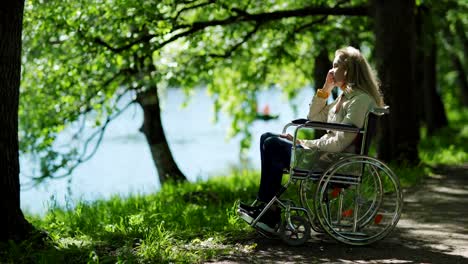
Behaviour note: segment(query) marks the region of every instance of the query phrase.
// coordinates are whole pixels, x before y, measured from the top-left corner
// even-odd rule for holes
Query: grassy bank
[[[166,185],[156,194],[144,196],[134,196],[124,199],[115,196],[109,200],[78,204],[72,212],[59,208],[53,208],[42,218],[33,217],[29,218],[35,226],[48,231],[52,239],[54,247],[41,249],[29,250],[27,241],[21,245],[11,244],[2,258],[5,262],[20,263],[29,263],[33,261],[40,263],[127,263],[141,262],[146,263],[195,263],[219,254],[241,250],[249,250],[249,246],[241,246],[231,242],[235,240],[241,240],[252,234],[252,230],[236,217],[234,208],[238,199],[252,200],[256,191],[258,179],[257,173],[239,171],[228,177],[217,177],[204,182],[175,185]]]
[[[165,185],[158,193],[143,196],[137,195],[126,198],[116,197],[106,200],[79,203],[73,210],[57,207],[53,208],[43,217],[27,216],[36,227],[48,231],[51,239],[47,247],[33,248],[30,242],[15,244],[3,245],[0,255],[0,262],[15,263],[189,263],[195,263],[231,252],[243,251],[247,252],[255,248],[255,244],[239,243],[254,235],[252,229],[236,217],[235,210],[239,199],[247,201],[253,200],[258,186],[259,172],[235,171],[229,176],[213,178],[205,182]],[[420,147],[421,165],[414,167],[392,166],[404,186],[416,185],[426,175],[430,173],[431,167],[442,164],[452,165],[468,162],[468,135],[467,114],[464,114],[454,126],[440,131],[429,138],[423,130]]]

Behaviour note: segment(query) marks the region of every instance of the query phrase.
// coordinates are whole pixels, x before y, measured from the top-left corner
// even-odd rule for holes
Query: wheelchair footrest
[[[272,228],[267,225],[266,224],[259,221],[254,225],[251,224],[254,222],[255,218],[254,218],[242,209],[238,209],[237,212],[237,213],[242,220],[243,220],[251,226],[258,230],[261,230],[263,235],[263,233],[268,233],[272,235],[276,235],[278,234],[279,226]]]

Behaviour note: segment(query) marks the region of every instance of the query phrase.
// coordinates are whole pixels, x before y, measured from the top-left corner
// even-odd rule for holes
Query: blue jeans
[[[278,193],[281,188],[282,175],[285,168],[289,168],[292,149],[292,142],[286,139],[282,138],[277,134],[269,133],[265,133],[261,136],[260,143],[261,165],[261,176],[260,185],[257,197],[259,201],[267,203]],[[302,148],[299,144],[296,146]]]

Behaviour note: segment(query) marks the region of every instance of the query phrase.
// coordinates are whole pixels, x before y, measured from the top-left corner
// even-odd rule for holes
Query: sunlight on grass
[[[446,165],[453,165],[462,164],[468,162],[468,111],[464,110],[452,111],[448,113],[451,126],[437,131],[433,136],[428,136],[425,129],[421,129],[421,141],[419,147],[419,151],[422,162],[431,165],[445,164]]]
[[[429,175],[431,173],[431,169],[427,166],[423,164],[416,166],[400,165],[390,163],[389,165],[393,172],[399,177],[401,186],[404,188],[413,186],[421,182],[425,176]]]
[[[74,259],[78,262],[98,263],[103,262],[114,262],[183,263],[196,263],[227,252],[239,250],[239,245],[235,245],[235,241],[253,235],[253,230],[236,216],[235,207],[239,199],[254,200],[259,178],[258,173],[238,170],[233,172],[230,177],[216,177],[203,182],[176,184],[166,184],[158,193],[144,196],[138,195],[123,198],[115,196],[107,200],[100,200],[92,202],[81,202],[72,210],[55,206],[49,210],[43,218],[28,216],[29,220],[37,227],[48,231],[54,245],[53,249],[47,249],[31,251],[31,255],[20,254],[24,247],[19,245],[8,251],[1,259],[12,260],[16,263],[29,263],[32,259],[43,258],[45,263],[57,263],[66,258]]]

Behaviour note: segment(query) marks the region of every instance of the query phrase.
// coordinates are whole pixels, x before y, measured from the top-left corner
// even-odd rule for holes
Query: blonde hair
[[[367,61],[358,49],[349,46],[344,48],[339,49],[335,52],[335,56],[338,57],[338,64],[344,65],[345,71],[346,87],[345,89],[349,91],[356,89],[360,90],[368,94],[374,98],[379,107],[385,106],[384,105],[383,97],[380,90],[378,80],[374,70],[372,69]]]

